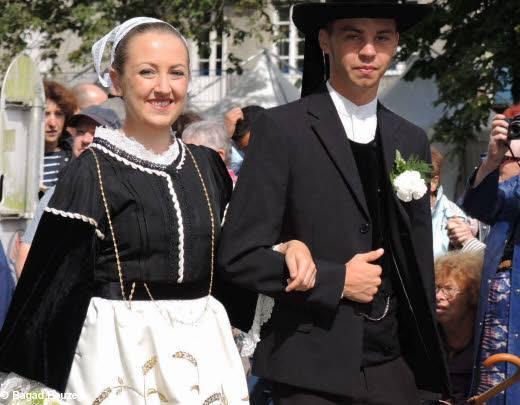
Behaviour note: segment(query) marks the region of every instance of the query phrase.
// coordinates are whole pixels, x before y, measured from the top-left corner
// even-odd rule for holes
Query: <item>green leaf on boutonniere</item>
[[[419,172],[422,178],[427,182],[431,181],[432,176],[432,172],[433,168],[431,164],[419,159],[416,155],[411,155],[406,161],[402,156],[399,150],[396,151],[393,170],[391,174],[391,180],[393,184],[394,179],[406,171],[415,171]]]

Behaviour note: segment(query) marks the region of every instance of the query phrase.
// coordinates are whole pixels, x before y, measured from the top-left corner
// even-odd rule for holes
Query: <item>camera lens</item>
[[[520,116],[516,115],[509,123],[508,134],[508,138],[512,140],[515,139],[520,139]]]

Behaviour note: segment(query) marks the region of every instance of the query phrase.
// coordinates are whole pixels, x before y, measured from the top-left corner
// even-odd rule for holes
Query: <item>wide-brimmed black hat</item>
[[[328,78],[328,58],[322,53],[318,40],[318,31],[332,21],[345,18],[387,18],[396,19],[398,32],[404,32],[426,17],[431,11],[431,6],[425,4],[407,3],[406,1],[390,0],[329,0],[324,3],[301,3],[293,6],[292,15],[293,22],[299,30],[305,34],[305,46],[302,88],[302,96],[307,95]]]
[[[404,1],[392,0],[329,0],[324,3],[303,3],[295,5],[293,9],[293,19],[294,23],[299,30],[307,35],[314,33],[331,21],[344,18],[391,18],[396,20],[399,32],[403,32],[410,28],[429,14],[431,7],[425,4],[408,3]]]

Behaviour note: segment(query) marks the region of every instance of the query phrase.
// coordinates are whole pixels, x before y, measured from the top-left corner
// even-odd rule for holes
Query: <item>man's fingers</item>
[[[290,276],[291,279],[295,279],[298,273],[298,269],[296,257],[293,255],[289,254],[285,256],[285,258],[286,262]]]
[[[363,303],[371,303],[369,302],[373,301],[373,296],[368,295],[364,294],[357,299],[358,302]]]
[[[297,291],[306,291],[314,286],[315,282],[316,272],[317,271],[315,265],[311,262],[307,267],[303,269],[299,268],[298,274],[295,278],[291,279],[286,289],[287,293],[294,290]]]
[[[289,284],[286,288],[286,292],[289,292],[294,290],[298,290],[302,284],[303,283],[305,274],[298,274]]]
[[[378,260],[384,253],[384,249],[381,248],[376,250],[365,253],[358,254],[355,256],[358,260],[368,262],[372,262]]]
[[[382,268],[381,266],[367,263],[365,266],[366,266],[366,271],[370,271],[371,275],[376,277],[380,277],[382,273]]]
[[[292,280],[288,285],[285,290],[286,292],[290,292],[296,289],[297,285],[297,281],[296,280]]]
[[[303,283],[305,276],[305,271],[301,270],[302,269],[297,269],[296,273],[293,277],[291,274],[291,281],[287,287],[286,290],[288,292],[295,290]]]
[[[377,287],[381,286],[382,282],[381,276],[380,278],[379,276],[375,283]]]
[[[311,283],[313,279],[314,278],[315,278],[316,271],[315,268],[314,263],[311,263],[308,268],[306,272],[305,279],[304,277],[303,285],[305,288],[306,289],[310,288]]]

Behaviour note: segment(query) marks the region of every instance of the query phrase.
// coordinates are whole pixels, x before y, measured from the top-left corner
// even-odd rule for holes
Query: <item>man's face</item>
[[[97,123],[93,120],[87,117],[82,117],[78,122],[75,128],[75,134],[73,138],[73,144],[72,151],[75,157],[77,157],[88,148],[93,141],[96,127]]]
[[[334,21],[328,29],[321,29],[319,35],[320,45],[324,53],[329,55],[331,82],[340,81],[343,85],[360,89],[377,89],[380,80],[389,66],[398,44],[399,36],[396,30],[396,21],[391,19],[357,18],[343,19]]]

